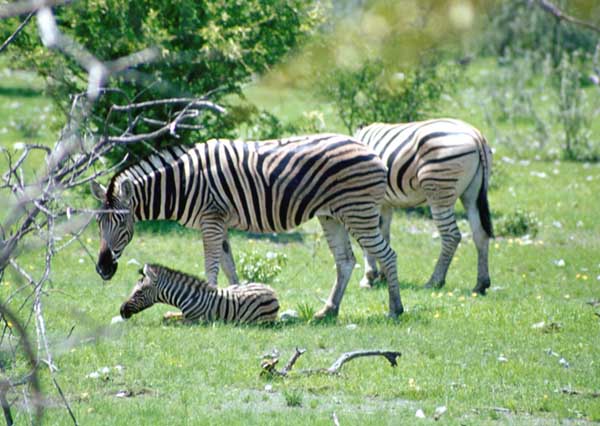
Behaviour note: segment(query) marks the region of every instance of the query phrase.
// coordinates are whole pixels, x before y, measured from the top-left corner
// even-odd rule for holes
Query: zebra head
[[[133,315],[142,311],[156,303],[158,296],[157,280],[159,271],[154,269],[151,265],[145,264],[143,268],[139,272],[143,275],[136,284],[129,298],[121,305],[120,314],[122,318],[127,319]]]
[[[133,236],[134,224],[134,219],[131,209],[134,190],[133,185],[130,180],[126,179],[120,182],[118,192],[114,188],[111,192],[112,194],[107,193],[106,189],[99,184],[93,181],[91,184],[92,194],[103,203],[102,211],[97,214],[97,221],[99,226],[100,236],[100,250],[96,270],[101,277],[105,280],[111,279],[114,275],[118,266],[117,262],[127,244],[130,242]]]

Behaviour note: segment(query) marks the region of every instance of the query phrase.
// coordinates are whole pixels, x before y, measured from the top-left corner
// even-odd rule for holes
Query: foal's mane
[[[216,290],[216,287],[209,285],[206,280],[191,274],[189,274],[158,264],[148,264],[148,266],[154,269],[158,269],[158,276],[166,274],[171,277],[180,278],[184,278],[180,282],[193,288],[200,290]]]

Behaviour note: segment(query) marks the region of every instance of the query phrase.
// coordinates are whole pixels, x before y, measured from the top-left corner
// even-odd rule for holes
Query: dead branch
[[[0,19],[3,19],[35,12],[44,7],[56,6],[70,4],[72,0],[25,0],[27,1],[16,2],[8,4],[2,4],[0,7]]]
[[[401,353],[396,351],[365,350],[359,350],[357,351],[347,352],[341,355],[326,371],[330,374],[337,374],[343,365],[345,363],[353,359],[361,357],[372,356],[382,356],[386,358],[392,367],[397,367],[397,358],[401,356]]]
[[[5,393],[15,390],[19,385],[25,407],[31,414],[33,410],[32,423],[41,416],[41,397],[37,383],[37,366],[47,365],[51,380],[74,424],[77,420],[56,378],[57,367],[52,352],[58,347],[50,345],[44,317],[44,288],[49,279],[53,256],[74,241],[78,241],[93,261],[93,257],[79,238],[96,211],[72,208],[67,199],[66,192],[113,172],[127,160],[110,167],[105,166],[103,156],[119,145],[152,140],[167,134],[177,138],[179,130],[197,130],[202,127],[194,121],[204,112],[223,113],[223,108],[207,99],[207,95],[196,98],[171,98],[137,103],[122,92],[127,102],[113,107],[107,117],[97,117],[93,111],[95,103],[104,93],[120,91],[104,87],[115,74],[127,79],[131,68],[160,59],[158,50],[151,47],[112,61],[103,62],[83,46],[60,31],[50,5],[67,4],[70,0],[33,0],[13,3],[0,6],[0,18],[30,14],[3,46],[0,51],[13,40],[35,13],[39,33],[45,46],[58,51],[81,66],[83,71],[78,76],[88,83],[86,93],[74,94],[65,125],[53,148],[37,144],[20,144],[12,151],[0,147],[0,154],[4,157],[7,168],[0,176],[0,195],[4,207],[0,225],[0,282],[5,276],[5,270],[10,267],[19,283],[4,302],[20,303],[16,312],[25,318],[21,321],[0,309],[3,330],[0,343],[9,345],[13,357],[17,357],[17,349],[12,338],[14,332],[19,333],[21,338],[19,345],[25,350],[34,368],[31,373],[16,379],[0,379],[0,403],[7,423],[12,424],[11,404]],[[20,266],[16,260],[23,249],[40,248],[45,250],[41,272],[33,273]],[[168,119],[157,120],[152,116],[146,116],[152,108],[165,106],[174,109]],[[25,171],[33,157],[39,157],[40,152],[45,158],[44,165],[35,171],[33,180]],[[128,114],[126,129],[119,129],[111,120],[110,113]],[[32,349],[23,331],[33,322],[37,354]],[[160,127],[151,132],[136,132],[139,123],[153,124]],[[105,122],[103,135],[90,126],[92,119]],[[85,343],[84,339],[80,339],[70,345]]]
[[[4,41],[0,47],[0,53],[4,51],[15,39],[18,35],[25,27],[30,21],[33,16],[34,12],[30,12],[13,33]]]
[[[359,350],[355,351],[347,352],[339,356],[329,368],[299,370],[297,373],[307,375],[318,374],[337,375],[344,364],[359,357],[376,356],[382,356],[386,358],[392,367],[397,367],[397,358],[401,356],[401,352],[395,351],[369,350]],[[276,366],[279,360],[278,358],[269,358],[261,362],[262,374],[274,375],[282,377],[286,377],[302,354],[307,350],[296,348],[294,353],[286,365],[282,370],[277,370]]]
[[[600,27],[593,23],[579,19],[568,14],[567,14],[554,4],[548,0],[538,0],[537,3],[543,10],[553,15],[556,19],[564,21],[587,28],[600,34]]]

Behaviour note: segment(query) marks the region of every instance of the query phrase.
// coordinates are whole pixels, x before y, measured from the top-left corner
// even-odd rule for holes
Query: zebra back
[[[441,204],[453,205],[464,188],[459,188],[468,184],[479,167],[483,167],[484,187],[487,188],[491,166],[491,151],[484,137],[476,128],[460,120],[444,118],[424,121],[398,124],[375,123],[358,130],[356,137],[372,149],[382,158],[388,169],[388,185],[386,189],[386,202],[399,207],[410,207],[424,202],[427,197],[430,201],[434,199]],[[429,186],[436,189],[427,194]]]
[[[132,209],[136,220],[173,219],[188,227],[200,227],[201,217],[209,212],[222,214],[227,220],[228,227],[256,232],[279,232],[291,229],[319,214],[335,216],[364,202],[377,205],[383,200],[385,189],[385,167],[380,158],[363,144],[348,136],[332,134],[318,134],[278,140],[255,142],[213,139],[193,147],[169,147],[123,170],[113,177],[107,191],[108,204],[117,197],[118,189],[126,179],[133,183]]]

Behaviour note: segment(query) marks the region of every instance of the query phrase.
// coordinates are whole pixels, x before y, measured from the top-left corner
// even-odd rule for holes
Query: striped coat
[[[255,232],[278,232],[291,229],[314,217],[318,217],[336,262],[337,278],[326,305],[316,316],[336,315],[355,262],[348,233],[356,238],[361,246],[380,262],[390,284],[390,314],[394,317],[403,311],[396,275],[396,255],[381,235],[379,228],[379,208],[385,197],[386,169],[380,158],[370,149],[358,141],[346,136],[331,134],[322,134],[259,142],[214,140],[188,148],[180,147],[168,148],[117,173],[111,180],[106,190],[96,184],[91,185],[93,192],[103,203],[103,208],[109,211],[98,216],[101,237],[97,271],[104,279],[110,279],[116,271],[118,258],[133,236],[133,225],[135,221],[163,219],[177,221],[184,226],[202,230],[207,281],[215,285],[220,262],[231,284],[238,281],[227,237],[227,228],[233,228]]]
[[[272,321],[276,319],[279,308],[278,299],[273,289],[266,285],[257,283],[253,283],[242,286],[237,285],[221,288],[209,285],[206,281],[193,276],[158,265],[152,265],[146,264],[141,271],[142,277],[136,284],[128,300],[123,303],[120,310],[121,316],[125,319],[150,307],[156,303],[162,303],[177,307],[181,310],[185,320],[192,321],[197,320],[235,322],[244,323],[253,322]]]
[[[387,183],[384,205],[382,209],[382,228],[385,239],[390,240],[390,226],[393,207],[403,208],[416,206],[423,203],[428,204],[441,238],[442,249],[433,273],[427,285],[432,288],[444,286],[447,271],[455,251],[461,239],[461,234],[457,226],[454,210],[455,203],[460,198],[466,210],[478,253],[478,278],[474,291],[484,294],[490,283],[488,268],[488,254],[489,238],[494,236],[487,197],[487,191],[492,161],[490,148],[485,139],[477,129],[462,121],[446,118],[400,124],[375,123],[359,130],[355,136],[376,152],[388,167]],[[376,260],[367,253],[365,274],[361,286],[369,287],[377,276]]]

